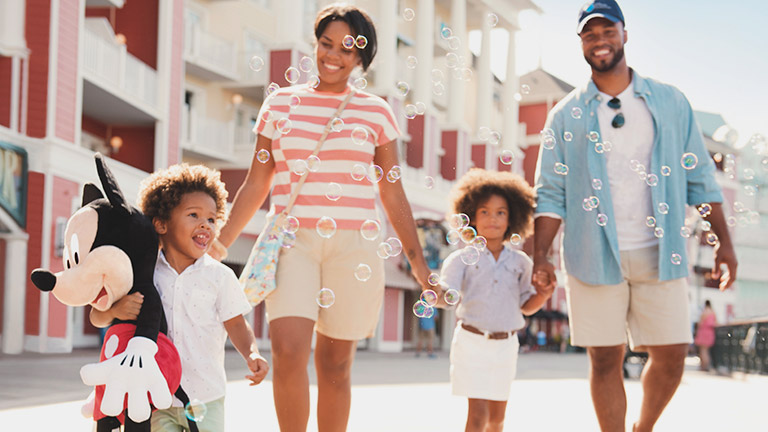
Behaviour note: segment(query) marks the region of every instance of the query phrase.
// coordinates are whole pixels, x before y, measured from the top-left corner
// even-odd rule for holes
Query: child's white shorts
[[[519,343],[517,335],[506,339],[488,339],[484,336],[470,332],[457,325],[453,335],[450,353],[450,373],[452,394],[469,398],[499,401],[507,401],[509,397],[511,384],[516,374]]]

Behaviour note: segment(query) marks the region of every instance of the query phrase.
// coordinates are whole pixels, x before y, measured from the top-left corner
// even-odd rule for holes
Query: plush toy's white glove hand
[[[81,378],[86,385],[105,385],[105,390],[101,405],[101,411],[108,416],[118,416],[123,410],[123,403],[126,393],[128,396],[128,415],[136,423],[142,422],[150,418],[151,410],[147,392],[151,395],[152,401],[157,408],[165,409],[171,406],[172,397],[165,379],[160,370],[154,357],[158,349],[156,342],[144,337],[133,337],[128,343],[124,352],[120,353],[109,359],[100,363],[86,365],[81,368]]]

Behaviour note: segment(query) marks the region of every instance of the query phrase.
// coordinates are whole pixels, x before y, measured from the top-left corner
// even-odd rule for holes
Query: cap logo
[[[600,2],[596,2],[591,5],[593,9],[610,9],[612,8],[608,5],[604,3]]]

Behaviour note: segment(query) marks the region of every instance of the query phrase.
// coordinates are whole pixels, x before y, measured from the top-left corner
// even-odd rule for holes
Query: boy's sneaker
[[[428,356],[430,358],[437,358],[437,355],[433,353],[429,353]]]

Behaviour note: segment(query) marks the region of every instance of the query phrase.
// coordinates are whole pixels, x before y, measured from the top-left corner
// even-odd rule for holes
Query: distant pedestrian
[[[540,329],[537,333],[537,344],[540,350],[546,349],[547,341],[547,336],[546,332],[542,329]]]
[[[700,360],[700,370],[704,371],[708,371],[711,363],[710,350],[715,342],[715,327],[717,323],[716,316],[712,308],[710,300],[706,300],[697,326],[696,335],[694,342],[697,347]]]
[[[429,358],[435,358],[436,356],[433,351],[434,341],[436,334],[436,319],[438,312],[438,308],[432,308],[433,313],[431,315],[418,318],[419,327],[416,357],[419,357],[424,345],[426,345],[427,354]]]
[[[567,352],[568,348],[570,344],[570,330],[567,322],[561,326],[561,331],[560,352],[563,353]]]
[[[514,174],[473,169],[463,176],[454,187],[451,198],[454,213],[469,215],[469,226],[487,241],[486,248],[477,255],[474,247],[468,246],[449,255],[443,263],[441,281],[443,289],[457,289],[462,295],[456,311],[459,322],[454,332],[450,354],[450,375],[453,395],[468,397],[467,431],[502,431],[507,401],[516,371],[519,343],[515,333],[526,325],[523,314],[530,315],[539,310],[553,292],[555,285],[532,286],[531,275],[532,261],[526,254],[511,247],[507,241],[513,235],[522,238],[530,232],[534,207],[534,190],[520,177]]]

